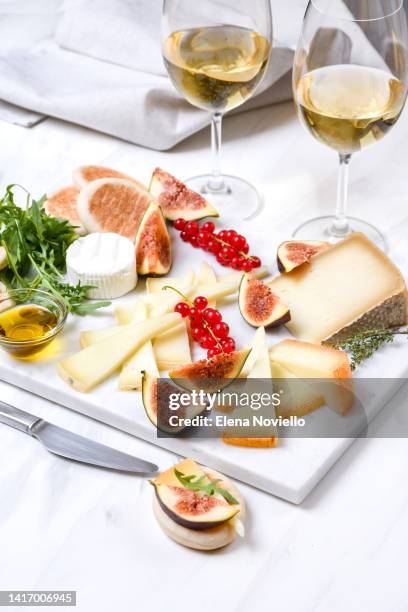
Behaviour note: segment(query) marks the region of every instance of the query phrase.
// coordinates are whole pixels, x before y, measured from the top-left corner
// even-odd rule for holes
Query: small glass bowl
[[[8,291],[6,296],[0,298],[0,312],[1,316],[5,312],[17,306],[28,305],[38,305],[54,314],[57,321],[55,326],[47,334],[40,338],[29,340],[12,340],[0,335],[0,347],[15,357],[29,357],[41,351],[54,340],[64,327],[68,315],[68,311],[64,302],[49,292],[37,289],[12,289]]]

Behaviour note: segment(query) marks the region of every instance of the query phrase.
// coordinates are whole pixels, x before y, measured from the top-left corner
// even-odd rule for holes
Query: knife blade
[[[111,469],[133,473],[150,474],[157,472],[158,468],[156,465],[99,443],[62,428],[0,401],[0,422],[10,426],[39,440],[49,452],[74,461]]]

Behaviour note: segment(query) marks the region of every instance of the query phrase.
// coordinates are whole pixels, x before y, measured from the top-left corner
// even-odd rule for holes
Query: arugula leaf
[[[41,288],[50,292],[64,302],[68,310],[81,316],[91,313],[110,304],[110,302],[87,302],[89,292],[93,287],[80,285],[72,286],[63,281],[66,270],[66,253],[68,248],[78,237],[73,226],[67,221],[49,216],[43,208],[47,199],[45,195],[39,200],[32,199],[29,193],[23,188],[27,195],[26,208],[21,208],[15,203],[14,190],[20,185],[9,185],[0,201],[0,243],[6,250],[8,261],[8,268],[0,272],[0,280],[12,289],[19,288]]]
[[[217,494],[221,495],[230,505],[239,505],[239,501],[229,492],[225,489],[217,486],[221,480],[219,479],[212,480],[204,475],[200,477],[196,475],[185,475],[174,467],[174,472],[176,477],[182,485],[184,487],[196,492],[201,492],[209,496]]]

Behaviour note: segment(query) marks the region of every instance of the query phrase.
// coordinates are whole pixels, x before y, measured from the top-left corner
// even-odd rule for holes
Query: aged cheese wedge
[[[407,295],[405,282],[398,268],[390,261],[388,257],[362,234],[356,233],[329,249],[315,256],[310,262],[291,272],[277,277],[268,283],[271,288],[290,308],[291,320],[286,326],[296,338],[317,343],[324,341],[334,343],[364,329],[381,328],[404,325],[407,321]]]
[[[123,366],[119,378],[119,387],[121,391],[142,390],[143,372],[147,372],[153,376],[159,376],[159,371],[156,362],[153,350],[152,342],[148,340]],[[139,323],[147,320],[147,307],[143,302],[139,301],[139,307],[134,311],[132,323]]]
[[[314,389],[312,384],[307,384],[304,379],[298,378],[283,366],[275,362],[271,361],[271,368],[273,380],[273,391],[280,394],[280,405],[276,407],[276,412],[278,416],[286,417],[295,416],[301,417],[324,405],[325,401],[320,389]]]
[[[178,324],[181,318],[176,312],[166,315],[151,319],[140,323],[136,323],[126,326],[113,336],[96,344],[83,349],[79,352],[64,359],[58,365],[58,370],[61,377],[76,390],[83,392],[89,391],[109,377],[113,373],[142,346],[151,339],[167,331]]]
[[[317,379],[312,383],[317,394],[323,395],[327,405],[343,415],[350,411],[354,403],[354,399],[351,370],[347,354],[341,351],[328,346],[320,346],[312,343],[308,343],[295,340],[285,340],[273,346],[269,353],[272,361],[282,366],[298,378],[303,379]]]
[[[154,354],[159,371],[166,371],[176,369],[184,365],[191,364],[192,362],[189,338],[187,330],[186,321],[183,320],[174,328],[154,340],[153,345]]]

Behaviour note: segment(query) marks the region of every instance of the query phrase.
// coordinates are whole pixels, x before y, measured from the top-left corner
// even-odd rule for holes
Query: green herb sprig
[[[358,333],[346,340],[340,342],[336,344],[336,348],[346,351],[350,354],[351,368],[353,371],[364,361],[373,356],[376,351],[386,344],[391,343],[395,340],[396,336],[403,335],[408,336],[408,330],[396,329],[374,329]]]
[[[184,487],[197,492],[202,492],[209,497],[219,493],[230,505],[239,505],[239,502],[230,492],[223,488],[218,487],[218,483],[221,482],[221,479],[211,480],[205,475],[199,477],[195,475],[186,475],[174,468],[174,472],[177,478],[182,485]]]
[[[86,302],[89,291],[92,287],[79,284],[73,286],[63,281],[66,270],[66,255],[68,247],[78,238],[73,225],[66,221],[49,216],[43,208],[47,198],[43,196],[40,200],[34,200],[27,191],[25,209],[15,204],[14,191],[18,185],[9,185],[4,196],[0,200],[0,243],[7,252],[8,267],[0,272],[0,280],[12,289],[23,288],[39,288],[50,292],[64,302],[70,312],[83,316],[111,304],[107,301],[99,302]]]

